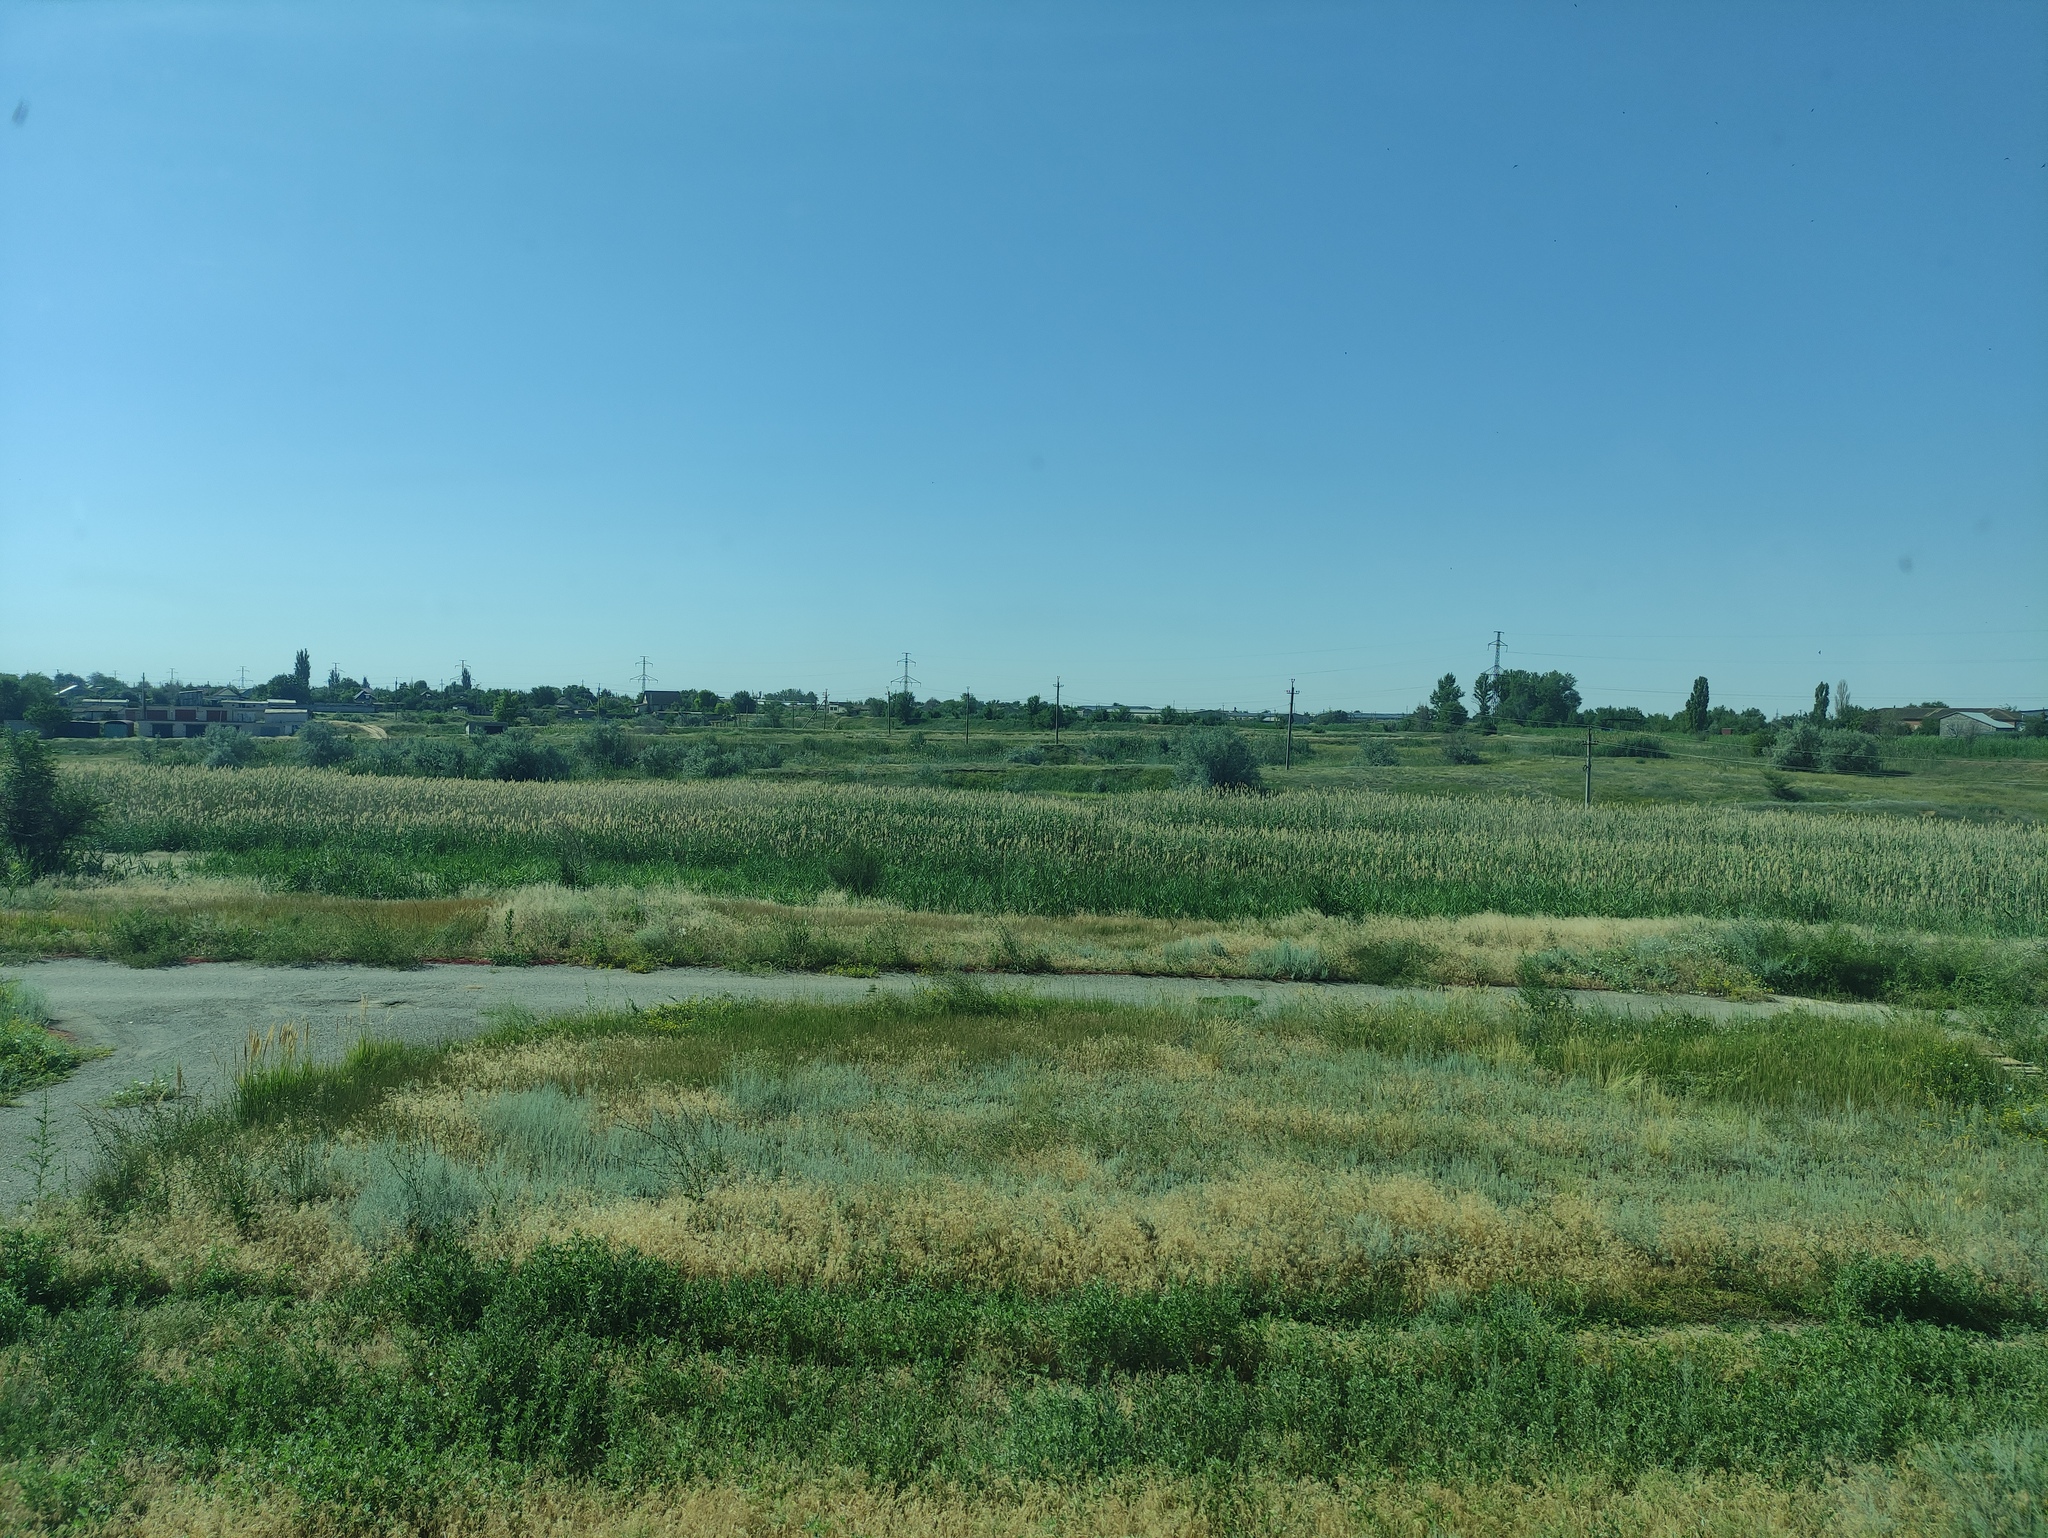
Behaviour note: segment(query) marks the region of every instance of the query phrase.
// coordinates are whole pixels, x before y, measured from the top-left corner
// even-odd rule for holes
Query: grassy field
[[[1248,1533],[2025,1532],[2040,1521],[2048,1425],[2048,1146],[2035,1081],[1998,1065],[2011,1044],[1908,1020],[1851,1023],[1792,1012],[1742,1028],[1586,1014],[1537,988],[1514,1010],[1318,1009],[1267,1017],[1226,995],[1187,1011],[1030,1003],[959,980],[863,1007],[718,1005],[504,1022],[485,1040],[432,1050],[365,1044],[342,1063],[310,1063],[287,1032],[255,1043],[222,1104],[163,1104],[110,1115],[91,1178],[0,1236],[0,1525],[130,1531],[558,1531]]]

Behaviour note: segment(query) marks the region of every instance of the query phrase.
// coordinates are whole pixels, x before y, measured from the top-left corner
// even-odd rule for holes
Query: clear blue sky
[[[1305,706],[1409,707],[1446,668],[1469,680],[1498,626],[1510,665],[1573,670],[1590,700],[1673,709],[1703,671],[1721,702],[1785,708],[1846,677],[1858,702],[2040,703],[2048,693],[2048,8],[2038,4],[892,4],[109,4],[0,3],[0,250],[0,668],[267,677],[306,645],[318,669],[440,681],[467,658],[481,683],[625,683],[642,653],[665,685],[878,691],[906,647],[926,691],[1081,698],[1271,705],[1298,676]]]

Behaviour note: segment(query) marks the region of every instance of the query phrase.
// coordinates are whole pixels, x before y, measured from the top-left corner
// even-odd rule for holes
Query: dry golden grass
[[[481,1249],[517,1257],[544,1242],[592,1234],[662,1258],[693,1274],[829,1284],[888,1277],[1047,1294],[1093,1282],[1147,1291],[1176,1283],[1256,1281],[1299,1290],[1342,1284],[1395,1267],[1417,1302],[1446,1291],[1465,1297],[1503,1284],[1649,1301],[1685,1295],[1710,1314],[1732,1274],[1743,1287],[1795,1290],[1811,1284],[1832,1255],[1929,1255],[2032,1288],[2041,1284],[2043,1147],[1980,1127],[1854,1111],[1761,1117],[1738,1106],[1676,1096],[1624,1076],[1603,1087],[1530,1070],[1511,1036],[1487,1059],[1391,1057],[1337,1047],[1311,1031],[1166,1011],[1037,1012],[987,1026],[1020,1033],[993,1053],[975,1046],[965,1022],[909,1025],[782,1065],[719,1045],[713,1028],[468,1045],[342,1133],[334,1153],[336,1197],[301,1207],[278,1206],[238,1234],[180,1165],[166,1211],[136,1211],[107,1240],[165,1269],[211,1252],[321,1295],[360,1276],[370,1261],[350,1224],[352,1195],[398,1149],[428,1150],[468,1171],[488,1201],[472,1239]],[[537,1089],[568,1097],[559,1101],[569,1142],[596,1147],[621,1130],[682,1113],[723,1139],[732,1159],[708,1180],[653,1188],[573,1160],[544,1168],[491,1124],[492,1108]],[[260,1169],[285,1151],[285,1133],[262,1134],[249,1155]],[[841,1077],[806,1089],[807,1061]],[[628,1129],[628,1152],[659,1158]]]
[[[1331,918],[1308,911],[1281,918],[1219,922],[1088,915],[1060,917],[926,913],[833,892],[812,906],[710,897],[668,888],[576,890],[529,886],[495,902],[479,944],[541,959],[575,960],[603,954],[624,962],[679,952],[719,964],[744,966],[760,958],[779,960],[795,946],[790,931],[801,925],[819,950],[842,954],[855,964],[934,971],[1036,969],[1057,972],[1232,978],[1272,976],[1290,960],[1273,952],[1281,942],[1313,952],[1339,975],[1363,946],[1405,947],[1411,969],[1399,980],[1447,985],[1512,985],[1524,958],[1562,946],[1581,952],[1628,951],[1646,940],[1675,942],[1709,926],[1682,919],[1550,918],[1487,914],[1456,918]],[[1679,948],[1683,982],[1700,992],[1756,994],[1756,984]]]

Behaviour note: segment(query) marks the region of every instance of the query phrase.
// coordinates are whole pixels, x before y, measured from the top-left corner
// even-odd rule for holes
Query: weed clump
[[[10,1105],[26,1092],[51,1084],[71,1074],[85,1059],[85,1055],[48,1030],[49,1012],[39,993],[24,984],[0,978],[0,1106]]]

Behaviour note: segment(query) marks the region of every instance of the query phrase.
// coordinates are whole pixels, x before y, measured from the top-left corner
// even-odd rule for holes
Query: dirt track
[[[492,1009],[516,1004],[543,1014],[726,994],[744,998],[855,1000],[876,988],[909,993],[925,980],[900,973],[871,981],[813,974],[744,974],[711,969],[686,969],[645,974],[567,967],[432,966],[409,972],[349,966],[287,969],[225,963],[140,971],[98,961],[67,960],[32,964],[0,973],[27,982],[47,999],[56,1028],[83,1046],[109,1049],[48,1094],[59,1149],[53,1173],[83,1168],[92,1147],[84,1115],[129,1082],[182,1069],[187,1090],[203,1095],[225,1080],[249,1035],[287,1022],[309,1028],[320,1054],[336,1053],[366,1034],[423,1042],[463,1036],[483,1027]],[[1438,1003],[1459,994],[1506,1000],[1510,990],[1402,990],[1351,984],[1319,985],[1230,980],[1058,975],[988,979],[993,984],[1050,996],[1160,1003],[1234,994],[1272,1001],[1316,996],[1377,1003],[1403,997]],[[30,1188],[18,1165],[41,1101],[40,1093],[0,1113],[0,1210],[10,1209]],[[1590,993],[1577,996],[1589,1005],[1640,1015],[1677,1007],[1726,1019],[1783,1008],[1784,1002],[1749,1004],[1691,997]],[[1869,1007],[1808,1005],[1820,1009],[1864,1009]]]

